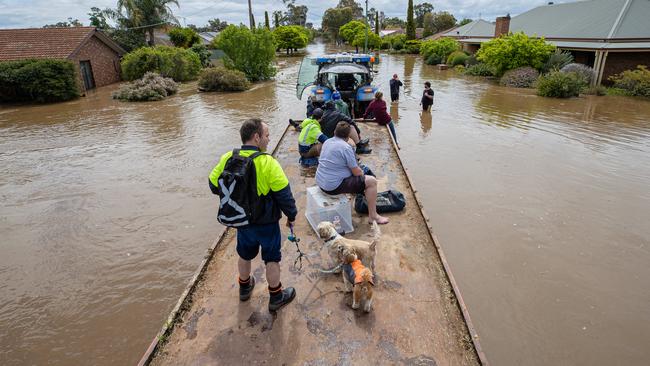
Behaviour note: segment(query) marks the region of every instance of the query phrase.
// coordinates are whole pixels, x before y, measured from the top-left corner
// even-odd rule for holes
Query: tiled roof
[[[68,58],[82,43],[86,39],[90,37],[95,30],[95,27],[71,27],[67,28],[43,28],[21,29],[0,29],[0,61],[6,61],[33,58],[64,59]]]

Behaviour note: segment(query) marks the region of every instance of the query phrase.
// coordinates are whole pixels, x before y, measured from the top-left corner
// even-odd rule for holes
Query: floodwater
[[[503,88],[479,79],[460,77],[449,71],[438,71],[412,56],[386,56],[375,79],[386,89],[390,75],[397,72],[406,85],[399,104],[391,105],[406,166],[412,174],[455,275],[490,362],[496,365],[602,364],[641,365],[650,360],[650,265],[650,101],[620,97],[591,97],[562,100],[539,98],[530,91]],[[192,85],[185,85],[179,95],[154,103],[123,103],[109,99],[114,87],[102,88],[77,101],[45,106],[0,106],[0,364],[107,365],[137,363],[221,229],[215,219],[217,199],[207,189],[207,175],[221,154],[239,142],[238,127],[243,118],[261,116],[271,123],[272,144],[278,139],[289,117],[302,118],[304,105],[296,100],[294,87],[299,58],[281,58],[277,81],[260,84],[249,92],[234,94],[198,94]],[[433,112],[420,114],[418,105],[424,80],[432,81],[436,94]],[[316,45],[309,51],[321,52],[324,47]]]

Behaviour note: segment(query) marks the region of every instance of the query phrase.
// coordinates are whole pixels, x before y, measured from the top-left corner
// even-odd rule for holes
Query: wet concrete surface
[[[391,146],[387,130],[376,125],[363,125],[363,130],[376,153],[362,157],[362,162],[372,168],[378,176],[380,190],[396,189],[404,193],[408,203],[405,211],[387,215],[392,222],[382,226],[376,262],[377,285],[374,290],[373,310],[368,314],[351,308],[351,295],[344,293],[340,274],[321,274],[318,269],[329,267],[329,256],[303,215],[306,202],[305,189],[315,184],[313,177],[297,165],[297,132],[289,132],[282,142],[277,156],[290,180],[301,214],[297,221],[296,232],[301,239],[300,245],[307,256],[302,271],[292,267],[297,253],[292,242],[283,242],[282,281],[285,286],[295,286],[298,295],[293,303],[274,314],[267,312],[268,294],[264,281],[257,282],[252,298],[246,303],[239,302],[237,288],[233,280],[236,276],[235,236],[231,235],[222,241],[201,282],[191,299],[191,305],[153,361],[153,365],[234,364],[299,364],[314,365],[379,364],[432,365],[475,365],[477,361],[462,317],[427,230],[427,225],[420,213],[401,167]],[[371,229],[366,217],[353,213],[355,231],[347,237],[358,239],[370,239]],[[258,278],[262,265],[257,258],[253,263]],[[187,322],[197,332],[196,336],[183,330]]]

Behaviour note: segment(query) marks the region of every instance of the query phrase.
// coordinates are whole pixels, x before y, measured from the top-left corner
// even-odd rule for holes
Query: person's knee
[[[365,183],[367,188],[375,187],[377,185],[377,181],[375,177],[368,175],[366,175],[365,178]]]

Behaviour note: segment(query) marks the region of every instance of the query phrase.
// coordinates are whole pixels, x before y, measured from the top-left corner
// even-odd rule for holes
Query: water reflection
[[[431,112],[425,111],[421,111],[420,114],[420,121],[423,134],[424,134],[425,137],[431,129],[432,127],[432,116]]]

